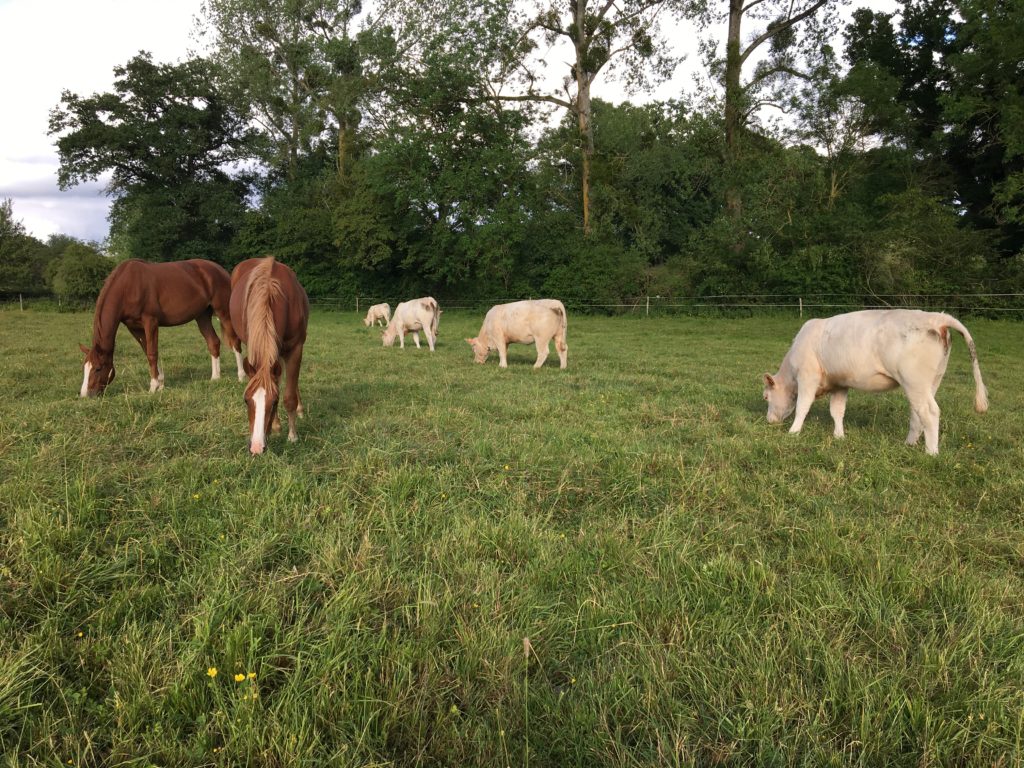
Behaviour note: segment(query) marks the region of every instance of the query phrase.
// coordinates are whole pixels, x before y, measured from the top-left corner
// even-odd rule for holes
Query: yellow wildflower
[[[241,682],[245,680],[245,675],[242,673],[235,673],[234,678],[235,682]]]
[[[207,675],[212,678],[216,677],[217,673],[217,668],[215,667],[209,667],[207,670]]]
[[[247,674],[249,680],[251,680],[256,678],[256,673],[251,671]]]

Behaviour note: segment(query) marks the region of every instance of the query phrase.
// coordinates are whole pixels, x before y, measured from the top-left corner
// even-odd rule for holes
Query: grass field
[[[314,312],[301,382],[306,413],[295,445],[273,436],[266,456],[249,457],[241,385],[231,376],[211,383],[205,346],[195,326],[160,331],[166,391],[150,396],[145,358],[124,329],[118,334],[117,377],[103,398],[80,401],[81,342],[89,342],[89,314],[0,312],[0,754],[5,766],[886,766],[1016,766],[1024,762],[1024,325],[968,318],[992,401],[989,414],[975,415],[967,348],[958,338],[938,401],[943,409],[939,457],[905,446],[908,408],[902,395],[851,394],[844,441],[834,440],[826,405],[818,402],[799,437],[766,423],[759,375],[776,369],[800,323],[797,318],[569,318],[569,370],[532,370],[533,347],[512,347],[509,370],[475,365],[463,337],[475,335],[483,314],[444,313],[437,351],[385,349],[352,313]]]

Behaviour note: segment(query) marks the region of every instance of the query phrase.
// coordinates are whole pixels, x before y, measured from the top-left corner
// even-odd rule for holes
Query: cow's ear
[[[465,341],[472,347],[475,343],[476,339],[474,338],[465,338]]]
[[[775,380],[771,374],[765,373],[764,376],[764,381],[765,385],[769,388],[775,388],[776,384]]]

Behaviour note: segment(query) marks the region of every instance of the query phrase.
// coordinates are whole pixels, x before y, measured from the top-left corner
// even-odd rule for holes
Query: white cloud
[[[14,217],[22,220],[30,233],[41,238],[59,232],[89,239],[100,239],[107,234],[106,214],[110,204],[94,185],[61,193],[56,182],[58,160],[53,138],[47,135],[49,111],[58,105],[63,89],[85,96],[112,89],[114,66],[123,65],[140,50],[148,50],[157,62],[175,62],[196,46],[191,37],[194,18],[201,8],[200,0],[0,0],[0,102],[5,114],[0,123],[0,199],[12,198]]]

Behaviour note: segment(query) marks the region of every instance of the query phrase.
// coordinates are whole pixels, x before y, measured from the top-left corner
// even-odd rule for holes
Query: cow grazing
[[[404,349],[404,336],[411,331],[417,348],[420,348],[419,331],[424,331],[430,351],[434,351],[440,312],[437,301],[431,297],[423,297],[398,304],[390,321],[382,333],[383,346],[392,347],[396,339],[400,341],[400,347]]]
[[[551,299],[527,300],[493,306],[487,313],[477,337],[465,339],[472,347],[476,363],[485,363],[491,348],[498,351],[500,368],[507,368],[507,347],[509,343],[536,343],[537,358],[533,368],[541,368],[549,354],[549,342],[553,339],[559,356],[561,369],[566,369],[568,348],[566,342],[567,320],[565,308],[560,301]]]
[[[951,329],[963,335],[970,353],[975,384],[975,410],[980,413],[988,409],[987,393],[982,378],[974,341],[965,327],[951,315],[917,310],[893,309],[859,311],[822,319],[811,319],[801,327],[775,376],[764,374],[764,398],[768,403],[768,422],[777,424],[796,412],[790,433],[799,433],[815,397],[830,394],[830,411],[835,423],[834,436],[843,437],[843,420],[848,389],[877,392],[902,387],[910,403],[910,427],[906,444],[915,445],[923,432],[927,454],[938,454],[940,411],[934,397],[946,370],[951,342]]]
[[[376,324],[378,320],[381,321],[381,325],[386,327],[390,320],[391,312],[389,303],[374,304],[369,308],[363,322],[365,327],[368,327]]]

